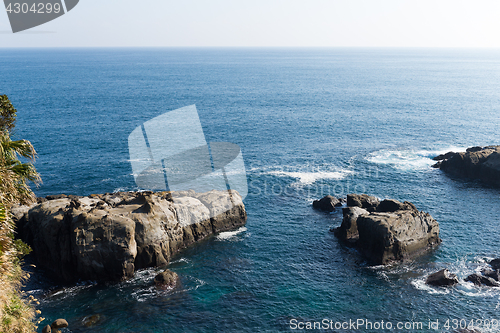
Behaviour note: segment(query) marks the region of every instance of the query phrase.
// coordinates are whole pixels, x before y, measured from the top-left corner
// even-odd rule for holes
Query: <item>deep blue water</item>
[[[131,131],[144,122],[168,111],[196,103],[207,141],[233,142],[241,146],[247,170],[250,193],[245,200],[248,216],[246,230],[205,241],[181,253],[168,267],[179,274],[183,285],[173,292],[160,292],[151,286],[155,270],[140,271],[130,282],[105,286],[86,283],[43,297],[49,283],[38,270],[26,291],[42,299],[40,307],[47,322],[60,317],[68,319],[71,332],[292,332],[290,320],[310,321],[333,320],[408,321],[424,322],[424,330],[392,330],[400,332],[449,332],[441,326],[448,319],[500,319],[500,290],[474,287],[466,283],[450,289],[429,288],[422,283],[428,273],[447,267],[462,278],[484,266],[486,260],[500,256],[500,190],[486,184],[451,178],[430,167],[433,155],[476,145],[500,144],[500,50],[420,49],[28,49],[12,50],[0,49],[0,93],[8,95],[18,111],[16,137],[29,139],[40,154],[36,164],[44,183],[34,191],[40,196],[62,193],[82,195],[136,189],[129,160],[127,138]],[[392,267],[370,267],[355,251],[340,245],[329,229],[340,224],[341,213],[325,214],[311,210],[312,200],[327,194],[342,196],[352,192],[364,192],[381,197],[411,201],[440,221],[442,244],[436,251],[415,261]],[[103,320],[90,329],[81,325],[82,317],[99,314]],[[429,320],[440,320],[440,330],[426,328]],[[359,332],[376,332],[359,328]]]

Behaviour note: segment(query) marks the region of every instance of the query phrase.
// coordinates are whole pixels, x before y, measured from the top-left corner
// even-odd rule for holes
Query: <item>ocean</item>
[[[451,177],[431,167],[433,157],[446,151],[463,151],[470,146],[500,144],[500,50],[465,49],[164,49],[0,49],[0,94],[7,94],[18,111],[15,137],[31,140],[39,155],[36,165],[44,183],[34,190],[38,196],[61,193],[83,195],[136,189],[129,158],[127,136],[139,125],[168,111],[196,104],[207,142],[231,142],[241,146],[250,191],[245,201],[248,217],[246,227],[213,237],[178,254],[167,267],[180,275],[181,286],[172,292],[156,290],[151,284],[157,269],[139,270],[131,281],[114,284],[96,284],[89,280],[58,289],[39,269],[26,267],[35,274],[23,289],[40,300],[44,325],[63,317],[71,324],[67,332],[298,332],[301,324],[328,321],[322,332],[449,332],[474,320],[482,332],[499,332],[500,289],[482,288],[463,282],[452,288],[428,287],[424,282],[427,275],[445,267],[462,278],[487,266],[487,261],[500,256],[500,189],[482,183]],[[312,201],[328,194],[343,198],[349,193],[361,193],[413,202],[419,209],[430,213],[440,224],[442,243],[436,250],[413,261],[393,266],[371,266],[354,250],[339,243],[328,229],[340,225],[342,212],[324,213],[312,210]],[[380,329],[337,325],[361,320],[379,325]],[[84,318],[97,314],[95,326],[85,327]]]

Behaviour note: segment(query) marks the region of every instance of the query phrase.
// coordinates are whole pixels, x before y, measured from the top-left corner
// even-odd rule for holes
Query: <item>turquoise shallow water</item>
[[[0,93],[7,93],[18,110],[17,136],[31,140],[40,155],[36,165],[45,182],[35,191],[39,196],[61,193],[82,195],[136,189],[128,156],[127,136],[141,123],[170,110],[196,103],[207,141],[233,142],[241,146],[247,170],[250,193],[245,200],[249,220],[244,230],[210,239],[183,252],[168,267],[180,275],[183,286],[174,292],[160,292],[150,286],[155,270],[139,271],[133,280],[119,284],[97,285],[87,282],[42,297],[41,310],[48,321],[60,317],[68,318],[71,332],[291,332],[290,321],[355,320],[426,323],[423,329],[391,330],[401,332],[449,332],[441,325],[448,319],[499,319],[500,290],[477,288],[465,283],[447,290],[428,288],[422,283],[428,273],[447,267],[462,278],[484,266],[487,259],[500,256],[500,190],[484,184],[451,178],[430,167],[432,157],[447,150],[461,150],[474,145],[500,144],[500,50],[304,49],[44,49],[4,50],[0,50]],[[326,214],[311,210],[312,200],[327,194],[343,196],[351,192],[364,192],[381,197],[412,201],[439,221],[443,243],[437,250],[413,262],[393,267],[370,267],[354,250],[343,247],[328,230],[340,224],[340,213]],[[25,289],[37,297],[44,295],[52,283],[39,271]],[[102,317],[94,328],[85,328],[80,320],[96,313]],[[358,329],[322,330],[334,332],[372,332],[382,330]],[[428,319],[441,321],[438,330],[428,329]]]

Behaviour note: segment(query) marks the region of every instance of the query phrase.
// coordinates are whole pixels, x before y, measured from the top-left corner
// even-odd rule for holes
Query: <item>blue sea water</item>
[[[500,190],[487,184],[450,177],[431,167],[434,155],[451,150],[460,151],[470,146],[500,144],[500,50],[433,49],[0,49],[0,94],[7,94],[19,112],[15,137],[29,139],[40,154],[36,164],[44,183],[34,191],[40,196],[61,193],[83,195],[106,192],[136,190],[128,155],[128,136],[139,124],[171,110],[196,103],[207,142],[232,142],[241,146],[247,170],[249,194],[245,200],[248,216],[247,227],[214,237],[180,253],[168,267],[180,275],[182,286],[172,292],[158,291],[152,285],[155,269],[139,271],[131,281],[101,286],[87,282],[46,294],[53,287],[41,271],[36,271],[25,291],[41,299],[40,308],[46,324],[59,317],[68,319],[71,332],[294,332],[289,321],[345,321],[362,319],[374,322],[423,322],[423,329],[381,330],[358,328],[323,330],[329,332],[450,332],[442,325],[451,320],[500,320],[500,289],[479,288],[464,282],[450,289],[429,288],[423,283],[427,274],[446,267],[462,278],[486,266],[486,260],[500,256]],[[341,245],[328,229],[341,223],[341,212],[326,214],[312,210],[311,201],[327,194],[342,196],[354,192],[411,201],[420,209],[428,212],[440,223],[442,244],[437,250],[412,262],[388,267],[370,267],[356,251]],[[82,325],[82,318],[98,314],[101,319],[91,329]],[[428,327],[429,320],[440,322],[437,331]],[[480,327],[482,332],[496,332],[500,329]]]

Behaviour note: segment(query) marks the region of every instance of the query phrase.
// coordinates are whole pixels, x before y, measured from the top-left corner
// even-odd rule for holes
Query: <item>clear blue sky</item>
[[[53,21],[19,34],[12,34],[5,9],[0,8],[0,47],[56,47],[177,46],[227,46],[231,47],[250,46],[276,47],[285,46],[302,47],[500,47],[500,0],[421,0],[415,1],[393,0],[234,0],[81,0],[79,4],[67,14]]]

